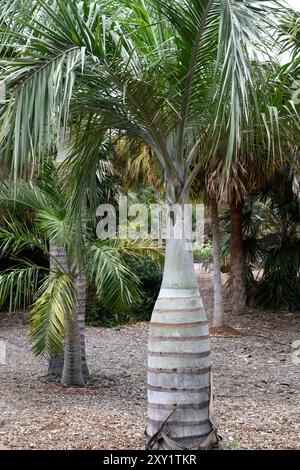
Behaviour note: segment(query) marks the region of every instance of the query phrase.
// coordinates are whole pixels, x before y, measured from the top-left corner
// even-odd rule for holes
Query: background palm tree
[[[282,308],[292,310],[299,307],[299,200],[293,191],[293,176],[286,168],[274,173],[268,182],[258,191],[246,196],[243,211],[243,253],[245,264],[246,295],[248,304],[265,308],[277,309]],[[230,251],[229,241],[230,229],[230,215],[227,211],[222,217],[224,233],[222,244],[223,254]]]
[[[18,56],[0,63],[5,70],[2,75],[13,97],[3,113],[3,135],[2,148],[7,160],[13,164],[15,175],[45,153],[53,141],[53,131],[70,123],[79,139],[83,134],[82,118],[90,117],[94,131],[109,127],[151,147],[163,170],[168,205],[188,202],[190,186],[202,163],[195,160],[199,147],[206,160],[214,155],[225,126],[228,131],[228,144],[223,163],[223,181],[228,182],[232,166],[238,161],[245,123],[249,118],[249,103],[256,100],[258,75],[253,73],[251,59],[256,51],[264,51],[271,39],[266,33],[267,28],[277,28],[273,17],[284,12],[281,3],[257,1],[246,3],[227,0],[193,0],[178,2],[167,0],[109,2],[105,1],[86,2],[83,7],[73,0],[57,1],[54,5],[38,0],[38,14],[26,16],[26,12],[12,19],[20,30],[13,38],[9,29],[5,40],[22,51]],[[210,394],[210,352],[207,322],[194,271],[192,254],[185,235],[182,240],[171,239],[167,242],[165,267],[162,288],[154,310],[150,329],[148,391],[149,405],[148,446],[152,448],[189,448],[210,447],[217,438],[209,412]],[[276,121],[277,115],[273,113],[265,119],[258,113],[258,125],[265,129]],[[213,126],[207,126],[207,109],[211,109]],[[81,181],[79,188],[88,184],[81,174],[72,177]],[[262,94],[267,109],[269,96]],[[254,138],[250,132],[247,143]]]
[[[126,267],[120,253],[133,253],[132,248],[121,245],[98,242],[86,236],[86,251],[83,264],[79,265],[74,256],[74,226],[69,224],[65,204],[55,170],[49,161],[43,175],[43,179],[36,184],[19,182],[15,189],[11,183],[3,183],[1,187],[0,200],[1,206],[6,212],[6,226],[0,230],[2,256],[9,254],[14,257],[19,255],[24,248],[31,249],[38,248],[50,261],[50,270],[30,262],[30,258],[21,258],[18,266],[1,273],[0,280],[0,297],[2,303],[11,295],[12,308],[19,308],[23,302],[28,304],[28,300],[36,295],[31,314],[31,340],[34,354],[54,357],[64,351],[64,357],[61,381],[66,386],[83,386],[86,378],[85,348],[82,339],[84,332],[80,333],[79,314],[84,315],[85,283],[83,274],[88,275],[89,280],[96,284],[97,293],[103,302],[109,304],[111,308],[119,308],[125,304],[130,304],[138,298],[138,280]],[[32,214],[32,224],[20,223],[13,214],[13,205],[21,206]],[[143,246],[136,243],[136,250],[142,250]],[[38,289],[38,278],[43,275]]]
[[[217,149],[212,159],[200,170],[204,175],[204,186],[209,194],[220,203],[226,203],[230,206],[231,216],[231,250],[232,310],[235,315],[244,314],[246,302],[243,244],[242,232],[243,218],[243,204],[245,196],[251,192],[261,190],[267,182],[271,180],[275,172],[290,165],[294,165],[295,159],[292,149],[296,147],[299,136],[299,122],[296,104],[292,99],[292,88],[288,72],[276,62],[263,62],[253,60],[252,66],[255,73],[259,70],[264,86],[262,90],[258,81],[256,100],[249,103],[248,116],[247,120],[243,125],[244,129],[238,158],[231,166],[226,181],[223,177],[223,167],[224,157],[230,144],[230,136],[225,127]],[[261,118],[265,122],[267,115],[274,115],[274,120],[270,120],[270,126],[261,126]],[[268,94],[268,106],[266,107],[265,97],[261,94]],[[249,142],[249,135],[253,136]]]
[[[220,243],[220,235],[219,218],[218,203],[216,199],[212,198],[210,203],[210,207],[212,232],[213,258],[213,273],[214,299],[213,322],[213,327],[220,327],[224,326],[224,311],[223,300],[222,287],[221,266]]]

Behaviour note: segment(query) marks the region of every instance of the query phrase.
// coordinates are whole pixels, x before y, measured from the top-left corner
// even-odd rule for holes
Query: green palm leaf
[[[22,260],[22,265],[0,272],[0,304],[4,304],[8,298],[10,301],[10,310],[17,310],[21,308],[24,308],[30,304],[34,293],[37,289],[40,272],[45,271],[45,269],[34,264],[27,260]]]
[[[65,322],[67,318],[72,318],[75,306],[76,287],[73,279],[63,273],[57,271],[51,273],[38,291],[38,297],[34,304],[31,312],[30,325],[30,340],[32,345],[32,349],[35,355],[46,355],[52,357],[63,352],[63,341],[65,334]]]
[[[119,309],[126,305],[130,305],[139,298],[138,289],[138,279],[124,264],[122,260],[118,249],[114,247],[99,242],[89,245],[87,256],[88,268],[87,273],[89,277],[96,284],[97,294],[103,303],[114,309]]]

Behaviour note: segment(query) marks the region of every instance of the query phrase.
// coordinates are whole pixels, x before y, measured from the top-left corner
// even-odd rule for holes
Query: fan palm
[[[168,205],[188,202],[190,186],[199,169],[195,159],[199,147],[206,160],[213,155],[225,126],[229,134],[228,147],[223,164],[223,177],[227,180],[233,162],[239,159],[244,124],[249,117],[249,103],[256,100],[257,75],[252,74],[251,59],[257,50],[264,52],[270,39],[267,28],[274,27],[273,16],[285,12],[279,2],[219,0],[151,0],[85,1],[80,3],[72,0],[50,2],[37,0],[38,10],[32,15],[18,12],[5,34],[5,41],[18,51],[17,57],[0,62],[4,70],[2,75],[12,96],[3,113],[3,133],[2,148],[8,162],[13,164],[15,176],[44,154],[53,143],[53,131],[71,124],[77,137],[85,135],[83,121],[92,123],[91,135],[109,127],[149,146],[158,158],[164,176]],[[216,439],[213,420],[209,415],[210,391],[210,351],[207,322],[194,271],[192,254],[184,233],[182,240],[167,240],[165,268],[161,291],[155,306],[150,329],[149,350],[148,397],[149,422],[147,430],[150,448],[209,448]],[[268,127],[274,116],[270,116],[261,126]],[[208,109],[211,113],[209,124],[207,120]],[[90,139],[84,139],[88,149]],[[87,158],[85,168],[91,165]]]

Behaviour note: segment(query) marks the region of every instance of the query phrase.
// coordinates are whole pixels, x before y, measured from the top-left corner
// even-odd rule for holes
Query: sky
[[[300,11],[300,0],[285,0],[290,6],[296,10]],[[281,57],[280,62],[284,63],[289,61],[290,59],[290,58],[289,54],[285,54]]]
[[[295,9],[300,11],[300,0],[286,0],[288,4],[294,8]]]

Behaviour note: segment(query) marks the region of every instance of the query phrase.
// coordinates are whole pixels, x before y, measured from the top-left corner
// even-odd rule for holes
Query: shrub
[[[195,242],[193,247],[194,257],[194,261],[197,263],[201,263],[208,264],[212,262],[212,245],[209,243],[203,244],[205,245],[200,245],[196,242]]]
[[[141,300],[130,308],[125,309],[119,312],[114,312],[109,309],[104,307],[100,301],[94,302],[88,310],[86,320],[87,324],[94,326],[113,327],[125,324],[150,320],[153,308],[160,289],[162,278],[162,266],[157,262],[146,256],[140,259],[134,257],[126,256],[126,264],[133,273],[137,275],[140,281]]]
[[[281,309],[294,310],[300,308],[300,240],[299,236],[300,218],[300,203],[293,191],[293,180],[284,174],[275,177],[265,192],[245,197],[243,212],[243,245],[245,264],[245,276],[247,300],[248,304],[266,309]],[[221,246],[222,256],[230,254],[230,212],[222,216],[223,227],[224,231]],[[259,269],[259,279],[254,279],[253,269]]]

